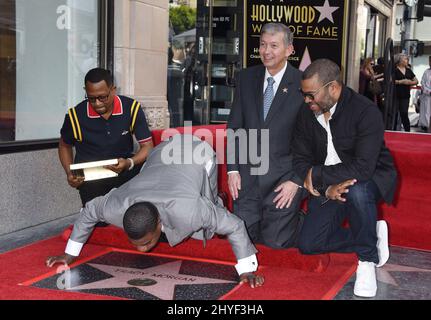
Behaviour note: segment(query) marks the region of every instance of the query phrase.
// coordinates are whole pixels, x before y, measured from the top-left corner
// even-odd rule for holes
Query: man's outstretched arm
[[[216,205],[204,197],[201,197],[201,204],[199,212],[201,215],[200,220],[196,219],[195,229],[198,230],[201,228],[207,229],[214,233],[221,235],[226,235],[231,245],[238,262],[235,267],[240,277],[240,283],[248,283],[252,288],[260,286],[264,283],[264,279],[262,276],[254,274],[257,270],[258,266],[256,255],[257,250],[249,238],[244,222],[236,216],[228,212],[226,208]]]
[[[69,265],[79,256],[83,246],[91,234],[96,224],[100,221],[105,222],[103,215],[103,210],[108,194],[102,197],[98,197],[87,203],[85,207],[81,209],[79,216],[73,227],[72,233],[68,241],[64,254],[57,256],[51,256],[47,258],[46,263],[47,267],[51,267],[58,263]]]

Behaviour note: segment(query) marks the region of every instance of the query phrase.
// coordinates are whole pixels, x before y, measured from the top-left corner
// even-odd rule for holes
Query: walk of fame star
[[[159,256],[155,254],[141,254],[112,248],[109,252],[98,255],[92,259],[55,274],[50,273],[43,277],[38,277],[36,281],[28,281],[30,285],[40,288],[109,296],[138,300],[215,300],[224,296],[238,286],[239,278],[233,264],[225,264],[207,261],[198,261],[188,258]]]
[[[180,270],[182,261],[175,261],[144,269],[129,268],[97,264],[87,264],[114,277],[74,287],[69,288],[69,290],[99,289],[124,288],[129,288],[133,287],[148,293],[163,300],[172,300],[175,298],[174,294],[176,285],[222,284],[223,283],[235,283],[231,281],[180,274]]]
[[[395,279],[390,273],[391,272],[421,272],[430,273],[431,271],[430,269],[426,269],[406,266],[391,264],[387,264],[382,268],[377,268],[376,271],[377,279],[378,281],[396,286],[400,286],[399,285]]]

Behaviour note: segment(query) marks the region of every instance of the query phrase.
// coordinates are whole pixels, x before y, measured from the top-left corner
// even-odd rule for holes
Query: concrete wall
[[[81,204],[77,190],[70,187],[67,183],[65,174],[58,159],[57,149],[47,150],[0,155],[0,170],[1,174],[0,183],[0,192],[1,196],[0,209],[0,235],[12,232],[70,215],[79,211]]]

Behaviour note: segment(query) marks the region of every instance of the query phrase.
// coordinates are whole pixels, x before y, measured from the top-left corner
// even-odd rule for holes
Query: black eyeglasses
[[[88,96],[86,94],[85,97],[91,103],[95,103],[97,99],[98,100],[103,103],[108,101],[112,88],[112,86],[109,90],[109,91],[108,95],[103,96],[91,97]]]
[[[315,99],[315,95],[317,95],[320,91],[321,90],[330,84],[336,81],[334,80],[327,83],[321,87],[317,90],[313,92],[303,92],[301,88],[300,91],[305,100],[307,97],[308,99],[313,100]]]

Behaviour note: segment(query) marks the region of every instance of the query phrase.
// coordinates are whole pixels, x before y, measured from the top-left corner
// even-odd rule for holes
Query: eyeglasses
[[[86,94],[85,97],[90,103],[95,103],[97,99],[98,100],[103,103],[108,101],[112,88],[112,86],[109,90],[109,91],[108,95],[103,96],[91,97],[88,96]]]
[[[304,98],[305,99],[307,98],[311,100],[314,100],[316,95],[324,88],[330,84],[336,81],[334,80],[332,80],[321,87],[317,90],[313,92],[303,92],[301,88],[300,91],[302,95]]]

